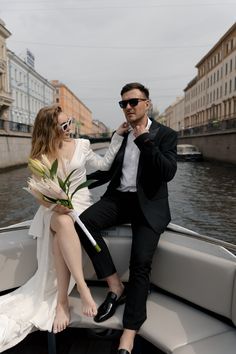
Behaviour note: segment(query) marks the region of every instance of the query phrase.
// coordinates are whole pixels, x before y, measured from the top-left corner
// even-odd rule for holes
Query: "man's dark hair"
[[[134,89],[138,89],[143,93],[144,93],[145,96],[148,100],[149,98],[149,90],[143,85],[139,83],[135,82],[133,83],[129,83],[125,85],[122,89],[120,95],[121,93],[121,96],[125,93],[129,91]]]

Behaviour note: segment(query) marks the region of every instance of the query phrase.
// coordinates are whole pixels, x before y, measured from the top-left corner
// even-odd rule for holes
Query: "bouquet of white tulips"
[[[58,159],[54,160],[52,164],[45,155],[42,155],[41,160],[35,159],[29,159],[28,165],[33,175],[27,180],[28,187],[24,189],[34,196],[37,200],[45,201],[49,203],[62,205],[69,208],[69,209],[73,209],[72,199],[74,194],[80,189],[88,186],[95,181],[93,180],[88,180],[78,186],[73,192],[74,193],[69,194],[70,180],[71,175],[75,172],[75,170],[71,171],[67,177],[65,174],[65,167],[62,161],[62,169],[64,172],[65,177],[63,180],[58,174]],[[97,251],[100,252],[101,250],[99,246],[94,239],[88,230],[82,222],[79,217],[77,213],[73,210],[73,215],[76,221],[87,236]]]

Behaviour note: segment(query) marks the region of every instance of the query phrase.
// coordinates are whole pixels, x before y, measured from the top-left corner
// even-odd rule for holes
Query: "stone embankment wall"
[[[220,161],[225,162],[236,164],[236,132],[227,132],[226,134],[218,133],[199,136],[184,137],[178,138],[178,144],[192,144],[198,146],[200,150],[203,154],[204,158],[208,159],[212,159]],[[31,147],[31,136],[4,135],[0,135],[0,169],[12,167],[26,164],[28,159]],[[94,150],[106,147],[110,143],[107,142],[103,143],[99,143],[91,144]]]
[[[13,135],[14,136],[4,135],[0,135],[0,169],[9,168],[22,165],[27,164],[28,158],[30,153],[31,145],[31,136]],[[97,143],[91,145],[94,150],[106,147],[110,143],[106,142],[101,143]]]
[[[229,132],[225,133],[219,132],[221,133],[207,134],[209,135],[182,137],[178,139],[178,144],[191,144],[195,145],[199,148],[203,155],[204,159],[215,160],[236,164],[236,132]]]
[[[0,168],[6,168],[21,165],[26,164],[30,153],[31,145],[31,137],[29,136],[25,136],[19,135],[21,136],[13,135],[14,136],[6,135],[0,135]]]

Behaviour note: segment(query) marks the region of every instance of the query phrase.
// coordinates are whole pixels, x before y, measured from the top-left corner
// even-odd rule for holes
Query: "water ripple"
[[[172,222],[206,235],[236,243],[236,221],[235,217],[236,213],[236,166],[214,162],[184,163],[179,162],[178,168],[175,178],[169,184],[169,197],[172,216]],[[6,172],[0,174],[0,226],[6,226],[18,222],[32,218],[38,207],[36,202],[32,196],[21,188],[26,185],[26,181],[29,174],[28,169],[24,167]],[[99,198],[99,189],[95,189],[94,196],[95,201]],[[104,186],[101,191],[104,191]]]

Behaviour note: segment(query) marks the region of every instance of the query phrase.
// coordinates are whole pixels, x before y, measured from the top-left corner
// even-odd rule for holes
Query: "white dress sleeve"
[[[89,140],[85,140],[86,142],[86,147],[84,152],[86,157],[86,165],[94,169],[99,170],[105,171],[110,169],[112,163],[121,145],[124,137],[119,135],[115,132],[112,137],[111,142],[104,156],[101,156],[94,152],[91,148]]]

